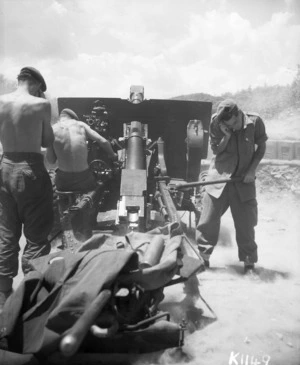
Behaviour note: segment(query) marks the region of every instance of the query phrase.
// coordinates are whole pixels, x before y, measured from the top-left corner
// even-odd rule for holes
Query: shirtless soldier
[[[116,160],[117,156],[114,152],[109,142],[103,137],[89,127],[86,123],[79,121],[76,113],[70,109],[64,109],[60,114],[59,121],[53,127],[55,139],[53,145],[47,148],[47,158],[50,164],[54,164],[57,160],[58,166],[55,181],[57,189],[61,191],[72,191],[87,192],[93,190],[96,186],[96,180],[88,165],[88,159],[87,138],[96,141],[104,150],[110,159]]]
[[[13,278],[18,274],[18,254],[20,249],[19,242],[22,232],[22,224],[26,242],[22,258],[22,269],[25,274],[30,271],[29,260],[49,253],[50,247],[47,237],[52,227],[53,221],[53,198],[51,181],[44,164],[40,148],[52,145],[54,139],[53,132],[50,122],[51,116],[50,102],[39,96],[46,90],[46,83],[39,71],[31,67],[26,67],[21,69],[18,79],[18,85],[17,90],[9,94],[0,96],[0,138],[3,148],[3,153],[0,166],[0,306],[0,313],[3,305],[12,290]]]
[[[88,165],[88,157],[87,138],[96,141],[104,150],[110,159],[115,160],[117,156],[114,152],[109,142],[83,122],[78,120],[79,119],[76,113],[70,109],[64,109],[60,114],[59,121],[53,127],[55,139],[53,146],[49,147],[46,155],[49,163],[54,164],[57,160],[58,168],[56,171],[55,184],[58,191],[65,191],[85,193],[95,189],[96,187],[96,179]],[[92,228],[97,212],[95,208],[91,208],[80,211],[73,217],[72,224],[74,228],[75,237],[82,241],[88,239],[92,234]]]

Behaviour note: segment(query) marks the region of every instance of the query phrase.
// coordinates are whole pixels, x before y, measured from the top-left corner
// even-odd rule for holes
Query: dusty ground
[[[257,276],[243,276],[243,268],[237,257],[237,252],[231,215],[228,211],[223,218],[219,243],[211,259],[211,268],[198,275],[201,294],[217,315],[216,320],[200,299],[196,303],[196,307],[205,310],[201,319],[195,312],[194,325],[190,323],[182,351],[169,350],[159,356],[144,357],[137,363],[144,364],[158,363],[162,364],[217,365],[300,365],[300,314],[299,310],[300,294],[300,168],[286,165],[278,166],[265,165],[259,172],[257,180],[259,209],[259,223],[256,230],[257,241],[259,248],[259,262],[257,266]],[[186,314],[185,297],[181,284],[167,289],[164,307],[169,309],[174,319],[179,322]],[[15,288],[22,278],[21,273],[14,282]]]
[[[256,230],[257,242],[259,246],[259,262],[257,266],[257,276],[244,276],[242,265],[238,261],[233,225],[230,213],[226,212],[223,218],[219,243],[211,259],[211,268],[199,275],[201,294],[213,309],[218,318],[214,322],[213,317],[200,300],[196,303],[198,307],[205,309],[204,316],[200,321],[201,328],[187,335],[183,351],[185,356],[173,357],[166,354],[162,357],[162,363],[182,363],[186,361],[191,365],[261,365],[300,365],[300,314],[299,309],[300,295],[300,199],[299,168],[286,166],[265,166],[258,174],[259,223]],[[183,298],[179,288],[169,290],[170,299],[179,302]],[[185,312],[176,306],[175,317],[179,318]]]

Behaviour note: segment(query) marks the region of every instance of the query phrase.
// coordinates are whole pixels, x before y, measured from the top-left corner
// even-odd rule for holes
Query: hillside
[[[300,140],[300,109],[295,109],[291,110],[285,110],[283,111],[273,118],[264,120],[265,122],[269,139],[280,140]]]
[[[240,108],[246,112],[254,112],[259,114],[263,119],[266,126],[269,139],[284,140],[300,140],[300,106],[291,99],[289,89],[286,87],[272,86],[274,87],[268,87],[244,90],[235,94],[228,93],[221,96],[214,96],[207,94],[199,93],[177,96],[171,99],[176,100],[207,101],[212,102],[212,113],[215,113],[218,105],[220,101],[226,98],[231,98],[236,101]]]
[[[279,139],[300,140],[300,65],[298,65],[298,72],[292,84],[284,86],[276,85],[266,85],[253,88],[250,86],[246,89],[241,90],[234,93],[228,92],[219,96],[215,96],[201,92],[185,95],[181,95],[170,98],[174,100],[208,101],[212,103],[212,112],[215,112],[220,101],[226,98],[234,99],[242,110],[246,112],[257,112],[263,119],[267,127],[267,132],[270,139]],[[14,90],[17,82],[8,80],[0,73],[0,95]],[[56,98],[50,99],[52,107],[52,122],[56,121],[57,117],[56,102]]]

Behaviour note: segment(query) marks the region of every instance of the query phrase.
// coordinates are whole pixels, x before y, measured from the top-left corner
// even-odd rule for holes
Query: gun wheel
[[[101,180],[102,181],[106,180],[112,176],[112,170],[106,162],[102,160],[98,159],[91,161],[91,163],[89,165],[91,170],[94,174],[97,180]]]

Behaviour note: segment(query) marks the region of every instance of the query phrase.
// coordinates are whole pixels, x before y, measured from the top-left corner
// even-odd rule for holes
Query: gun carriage
[[[175,184],[183,181],[192,182],[198,181],[201,167],[201,160],[207,157],[209,123],[211,115],[211,102],[205,102],[166,100],[144,100],[144,87],[132,86],[129,100],[113,98],[58,98],[58,105],[59,111],[66,107],[76,111],[80,119],[111,142],[112,146],[119,156],[117,165],[111,165],[103,152],[95,142],[88,141],[89,157],[89,163],[102,187],[102,195],[98,202],[98,211],[103,212],[115,210],[114,229],[118,229],[122,225],[127,225],[128,229],[148,230],[155,219],[166,222],[172,222],[177,221],[177,211],[197,211],[190,189],[187,193],[179,192]],[[97,219],[103,224],[108,215],[100,214]],[[154,216],[154,212],[159,213]]]

